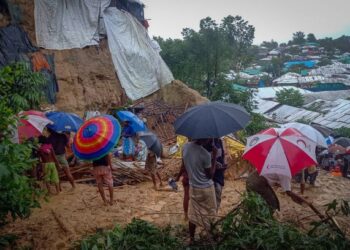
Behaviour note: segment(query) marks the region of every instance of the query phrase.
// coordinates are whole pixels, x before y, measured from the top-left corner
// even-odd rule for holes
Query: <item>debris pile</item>
[[[147,173],[144,169],[144,163],[138,162],[124,162],[116,158],[112,158],[112,165],[113,169],[112,174],[113,176],[114,186],[128,185],[132,185],[146,181],[151,180]],[[70,167],[71,172],[74,178],[76,183],[96,184],[96,180],[92,172],[92,163],[85,163],[77,166]],[[60,173],[60,179],[65,180],[66,177],[62,170]]]
[[[176,140],[176,135],[174,129],[173,124],[178,117],[187,109],[188,105],[184,106],[181,105],[177,106],[171,106],[162,101],[158,100],[153,101],[144,99],[135,103],[132,108],[134,112],[146,122],[148,128],[157,134],[162,144],[167,145],[173,144]]]

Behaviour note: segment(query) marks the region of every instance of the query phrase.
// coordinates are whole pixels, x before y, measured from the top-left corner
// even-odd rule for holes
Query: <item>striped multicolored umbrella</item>
[[[100,158],[108,154],[115,146],[118,142],[121,132],[121,127],[118,121],[113,116],[107,115],[102,116],[94,117],[86,121],[79,129],[76,134],[74,138],[73,145],[73,151],[76,156],[81,159],[88,160],[95,160]]]

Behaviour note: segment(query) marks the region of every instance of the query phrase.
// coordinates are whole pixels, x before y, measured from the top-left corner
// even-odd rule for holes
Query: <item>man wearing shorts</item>
[[[72,186],[72,188],[75,188],[74,178],[70,172],[69,165],[65,155],[66,151],[66,146],[67,146],[69,142],[69,138],[64,134],[58,133],[50,129],[48,129],[49,133],[48,141],[52,146],[57,159],[60,165]]]

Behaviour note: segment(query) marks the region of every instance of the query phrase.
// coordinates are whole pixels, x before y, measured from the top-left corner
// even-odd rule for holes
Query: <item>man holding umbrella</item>
[[[174,125],[176,134],[180,134],[192,139],[193,141],[186,144],[183,148],[183,162],[188,174],[190,187],[189,202],[189,212],[188,210],[189,223],[190,241],[193,242],[195,233],[196,226],[202,226],[208,230],[210,225],[210,221],[215,218],[217,210],[216,198],[213,179],[212,181],[215,170],[215,163],[217,151],[216,147],[213,147],[213,161],[211,155],[203,146],[212,142],[213,138],[218,138],[237,131],[244,128],[250,122],[250,116],[244,108],[238,105],[222,102],[210,102],[190,108],[181,116],[177,119]],[[212,138],[210,139],[201,139],[203,138]]]
[[[215,217],[217,208],[214,184],[212,179],[215,171],[215,164],[212,163],[210,154],[203,146],[209,143],[210,139],[199,139],[185,144],[183,148],[183,159],[184,165],[188,174],[190,188],[189,193],[190,200],[189,203],[189,209],[188,213],[189,221],[190,241],[193,242],[196,228],[196,226],[201,226],[208,230],[209,230],[211,222]],[[213,148],[214,152],[215,148]]]

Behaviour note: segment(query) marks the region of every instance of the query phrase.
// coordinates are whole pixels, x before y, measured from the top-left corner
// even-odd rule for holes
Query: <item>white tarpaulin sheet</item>
[[[157,51],[152,48],[152,43],[145,28],[129,13],[111,7],[106,9],[103,16],[107,33],[109,47],[117,74],[123,88],[130,99],[136,100],[149,95],[157,91],[160,87],[169,83],[173,80],[173,75]]]
[[[109,5],[110,0],[35,0],[35,7],[34,14],[35,18],[36,40],[38,46],[48,49],[60,49],[82,48],[91,45],[97,45],[99,40],[98,28],[99,26],[99,17],[102,10]]]

